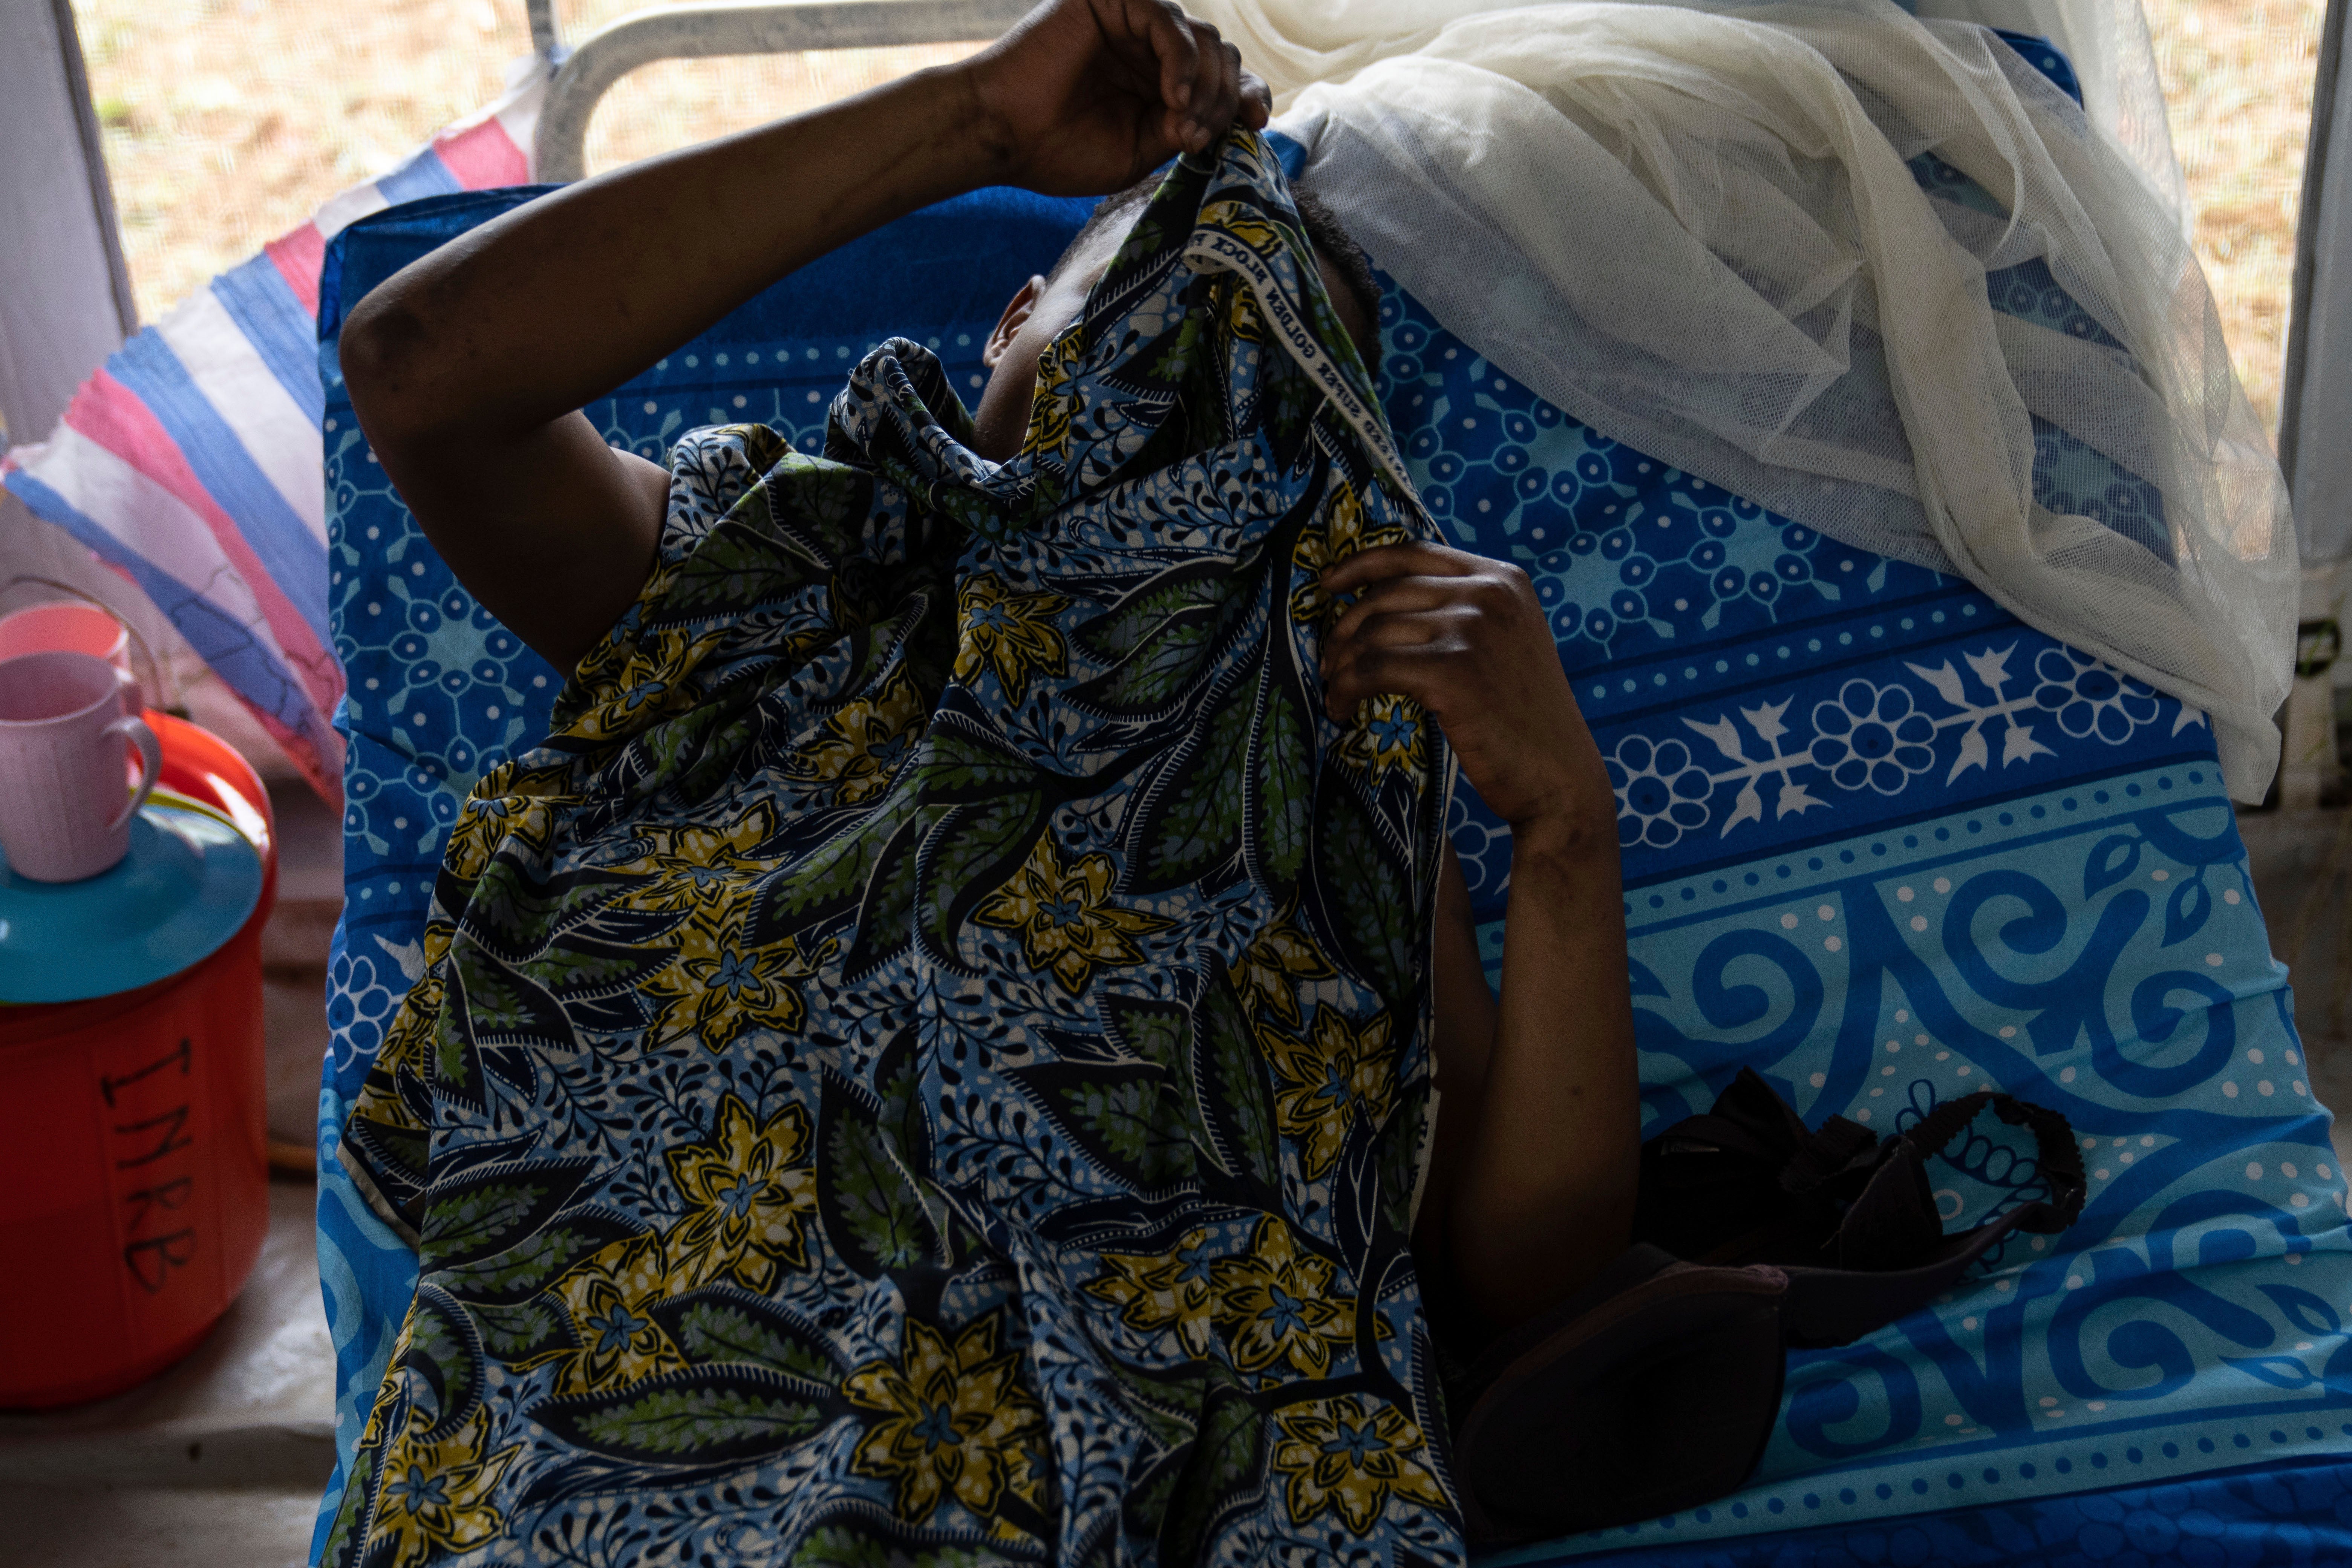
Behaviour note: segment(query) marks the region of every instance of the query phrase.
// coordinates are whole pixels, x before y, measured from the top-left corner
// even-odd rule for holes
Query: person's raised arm
[[[1444,1205],[1432,1228],[1468,1302],[1498,1329],[1523,1320],[1570,1296],[1628,1246],[1638,1181],[1640,1111],[1613,793],[1603,763],[1576,705],[1539,604],[1522,571],[1440,545],[1405,544],[1363,551],[1324,574],[1328,592],[1358,595],[1323,645],[1328,701],[1335,718],[1371,695],[1396,691],[1417,700],[1441,726],[1468,780],[1513,831],[1501,1002],[1492,1009],[1467,924],[1467,894],[1450,854],[1440,897],[1438,1079],[1444,1098],[1427,1203]]]
[[[1122,188],[1178,153],[1206,148],[1240,115],[1262,127],[1265,95],[1213,29],[1159,0],[1049,0],[981,54],[771,125],[614,171],[530,203],[457,238],[389,279],[353,308],[341,334],[341,363],[359,423],[394,485],[462,584],[529,645],[567,672],[630,604],[649,572],[665,508],[666,477],[654,464],[609,447],[580,412],[783,275],[912,209],[987,184],[1013,184],[1051,195],[1097,195]]]

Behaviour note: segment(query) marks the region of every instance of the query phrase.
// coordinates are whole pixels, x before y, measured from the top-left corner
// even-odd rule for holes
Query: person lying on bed
[[[332,1562],[567,1561],[593,1535],[604,1560],[767,1562],[884,1548],[901,1559],[1461,1560],[1416,1255],[1489,1326],[1517,1323],[1567,1297],[1627,1245],[1639,1122],[1612,789],[1524,575],[1441,545],[1401,471],[1365,368],[1376,303],[1361,255],[1308,204],[1307,229],[1263,142],[1266,93],[1213,30],[1150,0],[1054,0],[981,54],[779,123],[589,180],[486,223],[389,279],[349,314],[341,363],[372,447],[468,593],[571,677],[543,743],[483,778],[454,827],[424,943],[427,968],[388,1031],[341,1146],[362,1191],[420,1245],[421,1283],[345,1488]],[[666,470],[607,446],[578,411],[805,261],[924,205],[992,183],[1115,197],[1056,266],[1016,294],[986,346],[992,380],[969,417],[929,354],[898,339],[872,353],[835,404],[822,460],[756,425],[689,432]],[[1488,993],[1443,824],[1451,757],[1516,833],[1503,993]]]

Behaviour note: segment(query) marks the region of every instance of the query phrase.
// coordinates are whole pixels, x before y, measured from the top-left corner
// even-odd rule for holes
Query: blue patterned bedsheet
[[[1513,1555],[1547,1559],[1627,1549],[1642,1561],[1685,1561],[1675,1543],[1747,1535],[1738,1561],[1808,1561],[1829,1543],[1862,1561],[1985,1560],[1935,1542],[2049,1542],[2057,1558],[2149,1509],[2182,1515],[2158,1561],[2201,1562],[2276,1495],[2197,1483],[2207,1533],[2148,1487],[2236,1466],[2301,1477],[2327,1529],[2352,1469],[2326,1461],[2352,1448],[2352,1271],[2337,1173],[2202,719],[2021,626],[1967,585],[1841,545],[1589,431],[1488,365],[1393,288],[1383,307],[1384,399],[1426,500],[1465,546],[1524,564],[1538,584],[1619,791],[1646,1118],[1651,1127],[1704,1107],[1741,1064],[1761,1070],[1813,1121],[1835,1110],[1895,1132],[1947,1096],[1992,1086],[2064,1111],[2084,1140],[2092,1201],[2065,1237],[2016,1238],[1964,1289],[1850,1348],[1793,1355],[1783,1416],[1752,1485],[1707,1509]],[[465,790],[489,762],[538,732],[557,679],[458,589],[373,467],[331,375],[328,437],[337,641],[350,678],[346,914],[335,947],[321,1150],[418,961],[416,936],[442,837]],[[682,428],[755,416],[811,443],[842,370],[888,331],[929,339],[969,387],[999,301],[1076,226],[1086,206],[988,192],[905,221],[936,227],[888,254],[954,258],[919,279],[896,275],[857,247],[791,280],[591,412],[613,439],[656,458]],[[357,1203],[330,1157],[320,1188],[321,1247],[348,1453],[415,1278],[408,1254]],[[352,291],[512,197],[429,202],[355,227],[340,259]],[[1937,1169],[1938,1198],[1957,1228],[2034,1189],[2022,1147],[1983,1125]],[[1495,955],[1509,854],[1501,826],[1465,790],[1451,824]],[[2044,451],[2042,483],[2071,464],[2127,494],[2129,479],[2093,454]],[[2014,310],[2065,310],[2030,279],[1995,279]],[[2078,1492],[2126,1501],[2032,1502]]]
[[[1991,1087],[2063,1111],[2083,1139],[2092,1198],[2073,1231],[2007,1242],[1967,1289],[1850,1348],[1792,1354],[1784,1415],[1752,1486],[1692,1514],[1512,1555],[1535,1560],[1621,1543],[1711,1536],[2191,1475],[2233,1463],[2352,1450],[2352,1265],[2336,1171],[2202,718],[2023,626],[1965,584],[1841,545],[1579,426],[1479,360],[1402,295],[1391,294],[1388,404],[1460,544],[1526,566],[1552,614],[1577,692],[1618,786],[1646,1126],[1700,1111],[1742,1064],[1759,1069],[1811,1121],[1839,1111],[1884,1131],[1905,1130],[1945,1098]],[[2025,1143],[1986,1122],[1934,1169],[1948,1227],[1969,1226],[2036,1188]],[[1503,827],[1464,789],[1453,822],[1489,956],[1498,958],[1509,849]]]

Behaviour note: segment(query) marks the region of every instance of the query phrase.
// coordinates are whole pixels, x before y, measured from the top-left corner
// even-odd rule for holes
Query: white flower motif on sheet
[[[1846,681],[1835,700],[1816,703],[1812,716],[1817,733],[1810,753],[1814,765],[1828,773],[1835,784],[1850,791],[1866,786],[1884,795],[1898,795],[1913,776],[1934,766],[1935,722],[1917,708],[1909,689],[1895,681],[1881,686],[1864,678]]]
[[[1621,847],[1642,843],[1659,849],[1673,846],[1686,830],[1704,826],[1708,817],[1707,800],[1715,785],[1705,769],[1695,763],[1688,746],[1675,738],[1655,743],[1636,734],[1623,739],[1607,763],[1620,804]]]
[[[1998,717],[2002,724],[2002,767],[2030,762],[2033,757],[2055,753],[2034,737],[2032,728],[2019,716],[2041,711],[2030,693],[2011,697],[2006,688],[2018,678],[2009,673],[2006,662],[2017,645],[2008,647],[1963,655],[1963,660],[1990,695],[1990,701],[1979,702],[1969,697],[1966,679],[1946,659],[1932,669],[1910,663],[1905,667],[1928,682],[1955,711],[1936,722],[1937,730],[1962,726],[1958,750],[1944,780],[1948,784],[1971,769],[1990,767],[1987,728]],[[2116,742],[2128,738],[2128,731]]]
[[[1958,735],[1941,780],[1948,784],[1973,769],[1991,769],[1993,735],[2000,740],[2000,767],[2024,765],[2057,752],[2036,733],[2053,727],[2064,738],[2120,745],[2160,716],[2162,703],[2149,688],[2071,649],[2043,649],[2028,678],[2008,669],[2016,643],[1964,654],[1965,675],[1948,659],[1933,667],[1904,665],[1926,688],[1856,677],[1810,709],[1811,738],[1799,736],[1787,721],[1794,696],[1705,721],[1685,717],[1680,723],[1710,742],[1728,767],[1711,772],[1678,741],[1626,735],[1608,760],[1619,803],[1620,845],[1666,848],[1714,819],[1714,793],[1736,784],[1733,808],[1717,831],[1723,838],[1743,824],[1766,819],[1765,787],[1770,786],[1775,821],[1829,803],[1807,786],[1823,780],[1839,790],[1895,795],[1937,770],[1939,745],[1948,731]],[[2197,710],[2181,709],[2172,732],[2205,722]],[[1928,710],[1929,692],[1949,710],[1937,714]]]
[[[2138,727],[2155,720],[2160,702],[2155,690],[2092,659],[2062,647],[2046,648],[2036,659],[2034,700],[2068,735],[2081,740],[2094,733],[2111,743],[2121,743]]]
[[[1737,782],[1739,786],[1732,816],[1726,822],[1718,837],[1726,837],[1742,822],[1762,820],[1763,809],[1758,784],[1766,777],[1777,777],[1776,818],[1783,818],[1813,806],[1826,805],[1792,775],[1795,768],[1813,766],[1810,746],[1784,752],[1780,742],[1791,732],[1782,721],[1793,699],[1739,710],[1762,744],[1769,748],[1769,756],[1752,760],[1745,754],[1738,724],[1727,717],[1707,724],[1685,719],[1684,724],[1712,741],[1736,766],[1727,773],[1710,775],[1711,785]]]

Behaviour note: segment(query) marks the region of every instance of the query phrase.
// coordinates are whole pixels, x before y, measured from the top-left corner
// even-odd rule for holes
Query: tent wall
[[[2321,42],[2311,139],[2305,163],[2279,449],[2293,491],[2305,566],[2338,563],[2352,554],[2352,93],[2341,81],[2348,0],[2331,0]]]
[[[0,0],[0,146],[9,150],[0,167],[0,420],[9,439],[27,441],[45,437],[79,383],[135,328],[136,316],[68,0]],[[0,588],[21,573],[55,578],[103,595],[135,614],[146,607],[75,542],[0,494]],[[0,611],[50,592],[37,589],[0,595]]]

